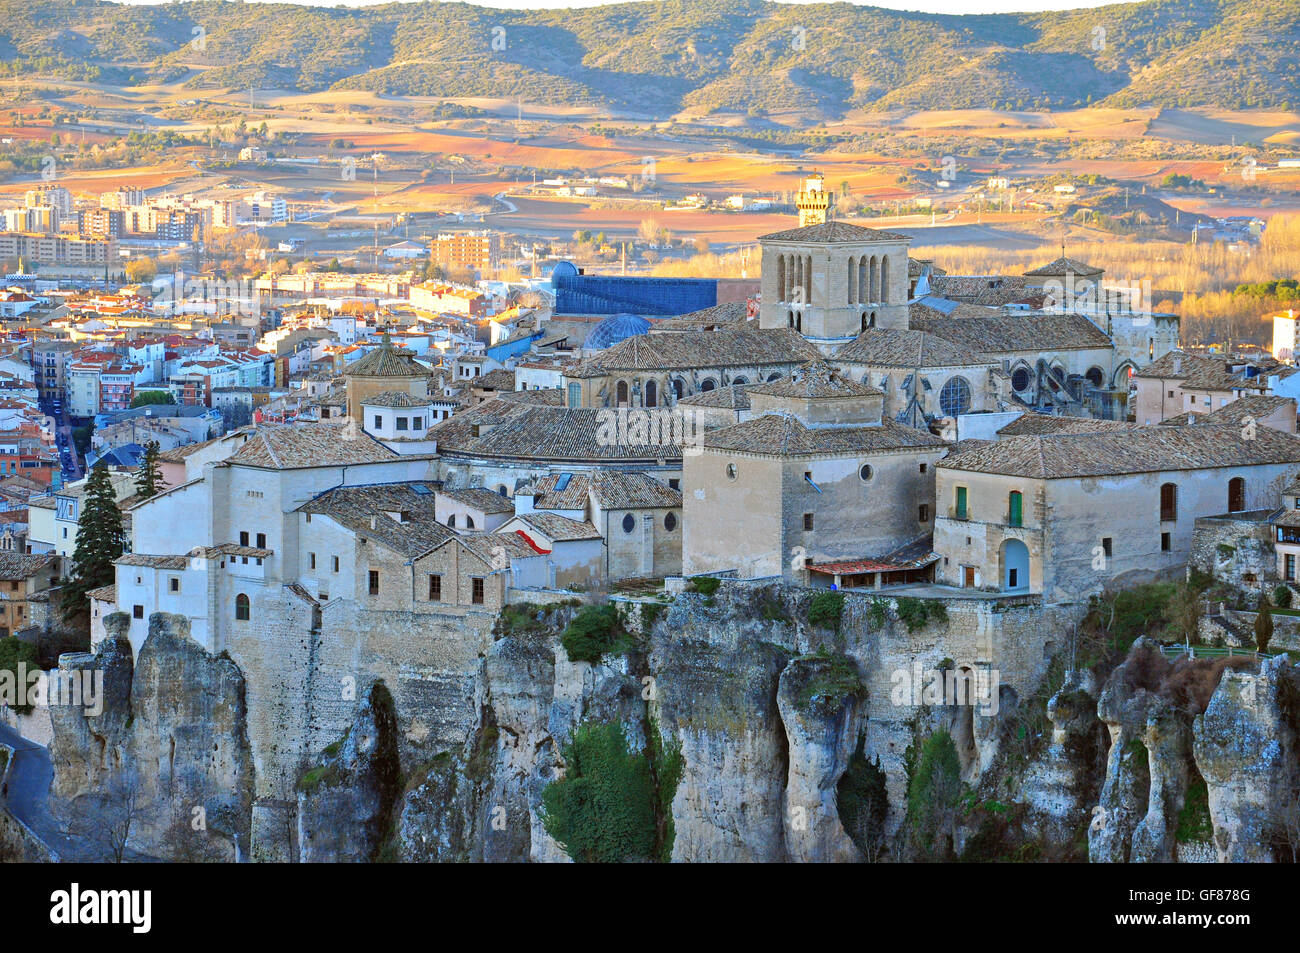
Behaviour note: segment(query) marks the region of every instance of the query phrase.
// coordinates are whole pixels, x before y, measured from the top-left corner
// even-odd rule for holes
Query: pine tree
[[[139,464],[135,481],[136,495],[146,500],[160,492],[162,479],[158,461],[159,445],[156,441],[149,441],[145,446],[145,452]]]
[[[1266,652],[1274,631],[1271,607],[1265,595],[1261,592],[1258,602],[1258,612],[1254,625],[1254,633],[1258,652]]]
[[[71,573],[63,586],[60,607],[64,620],[73,620],[86,612],[88,591],[115,583],[115,560],[123,554],[125,537],[122,516],[118,507],[107,467],[95,466],[89,475],[78,521],[78,532]]]

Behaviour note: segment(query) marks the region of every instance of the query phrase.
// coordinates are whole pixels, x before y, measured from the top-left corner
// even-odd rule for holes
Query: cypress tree
[[[156,441],[149,441],[145,446],[145,451],[138,467],[135,482],[136,495],[142,498],[147,499],[157,494],[161,488],[162,478],[158,461],[159,445]]]
[[[87,482],[78,521],[78,532],[71,573],[63,586],[60,607],[64,620],[73,620],[87,611],[87,592],[116,582],[114,561],[123,554],[125,538],[122,516],[117,504],[107,466],[93,466]]]

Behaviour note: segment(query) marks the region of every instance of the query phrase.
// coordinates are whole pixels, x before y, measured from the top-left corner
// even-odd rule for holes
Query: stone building
[[[354,420],[361,420],[362,400],[382,393],[400,391],[416,398],[429,398],[430,369],[416,361],[413,352],[402,349],[394,348],[387,333],[384,333],[380,346],[343,370],[346,383],[347,414]]]
[[[1178,572],[1188,560],[1196,517],[1277,507],[1282,488],[1291,482],[1300,461],[1300,438],[1263,427],[1249,440],[1235,427],[1197,425],[1186,427],[1148,427],[1008,437],[948,456],[936,466],[938,514],[934,529],[934,549],[943,555],[938,577],[947,584],[972,588],[1041,594],[1049,602],[1077,601],[1115,580],[1148,578]]]
[[[60,575],[60,558],[50,553],[32,555],[9,551],[0,551],[0,639],[32,627],[45,628],[53,621],[50,617],[50,589],[58,585]]]
[[[948,445],[930,433],[881,418],[883,395],[878,389],[845,378],[824,362],[804,367],[796,377],[747,389],[753,415],[750,420],[706,433],[702,453],[685,457],[682,488],[684,527],[683,572],[689,574],[732,571],[744,578],[779,577],[802,580],[820,563],[881,557],[926,537],[934,524],[933,467]]]

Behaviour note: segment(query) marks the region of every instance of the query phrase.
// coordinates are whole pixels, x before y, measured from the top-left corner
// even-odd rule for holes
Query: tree
[[[1172,634],[1190,644],[1198,639],[1201,610],[1200,594],[1191,586],[1184,584],[1179,587],[1169,601],[1168,614]]]
[[[87,481],[78,522],[77,539],[73,557],[72,571],[63,588],[60,609],[65,621],[80,618],[87,610],[87,594],[90,590],[113,584],[115,580],[115,561],[124,551],[124,533],[122,515],[118,507],[107,467],[98,465],[93,467]]]
[[[158,459],[160,447],[157,441],[149,441],[145,446],[145,452],[139,463],[135,483],[136,494],[145,499],[151,498],[161,490],[162,478]]]
[[[151,257],[134,258],[126,263],[126,275],[129,282],[136,284],[152,282],[158,273],[158,265]]]
[[[1274,628],[1270,603],[1262,592],[1259,597],[1258,610],[1254,625],[1254,632],[1258,652],[1265,652],[1273,634]]]
[[[922,859],[947,860],[953,856],[953,836],[964,786],[960,777],[960,762],[953,739],[946,731],[938,731],[927,739],[922,748],[917,769],[907,794],[908,814],[913,845]]]
[[[170,405],[175,403],[175,397],[170,391],[154,390],[143,390],[135,393],[130,404],[131,409],[149,405]]]

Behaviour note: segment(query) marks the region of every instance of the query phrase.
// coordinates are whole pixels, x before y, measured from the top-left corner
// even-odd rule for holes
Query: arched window
[[[890,267],[890,261],[888,255],[881,258],[880,269],[880,288],[879,297],[874,300],[888,302],[890,298],[889,291]]]
[[[968,381],[959,376],[954,376],[946,382],[940,392],[939,399],[941,413],[947,417],[953,417],[965,413],[970,409],[971,401],[971,389]]]
[[[680,400],[684,395],[684,383],[682,379],[678,378],[673,378],[671,384],[675,397]]]
[[[504,498],[508,498],[509,496],[507,487],[503,484],[498,486],[497,490],[498,494]]]
[[[1094,366],[1087,370],[1085,377],[1094,388],[1102,388],[1104,381],[1104,371],[1099,367]]]
[[[852,256],[848,259],[847,266],[847,304],[852,305],[857,301],[857,278],[858,274],[857,259]]]
[[[622,527],[624,532],[628,534],[632,533],[635,527],[635,519],[631,513],[625,515],[622,521]]]
[[[653,379],[646,382],[644,390],[644,403],[646,407],[656,407],[658,398],[657,388],[657,384]]]
[[[1008,525],[1018,527],[1023,525],[1023,499],[1021,491],[1012,491],[1009,493],[1008,506]]]
[[[466,515],[466,529],[475,529],[475,524],[472,516]]]
[[[1245,510],[1245,479],[1240,477],[1236,477],[1229,480],[1228,491],[1228,506],[1229,512],[1239,512]]]
[[[456,528],[456,516],[454,513],[448,516],[447,524],[449,528]]]
[[[770,382],[780,380],[782,376],[780,372],[774,372],[768,376],[767,381]]]
[[[236,595],[235,606],[235,618],[239,621],[250,621],[250,601],[247,595],[241,593]]]
[[[665,517],[664,522],[664,526],[667,531],[670,532],[674,531],[677,525],[677,520],[676,515],[670,512]]]
[[[616,404],[619,406],[625,406],[628,402],[628,386],[626,381],[621,380],[617,382],[616,391]]]
[[[1160,521],[1172,521],[1177,519],[1177,485],[1171,482],[1160,485]]]
[[[715,380],[711,378],[705,378],[701,383],[700,388],[701,392],[708,392],[716,389],[717,384]]]

